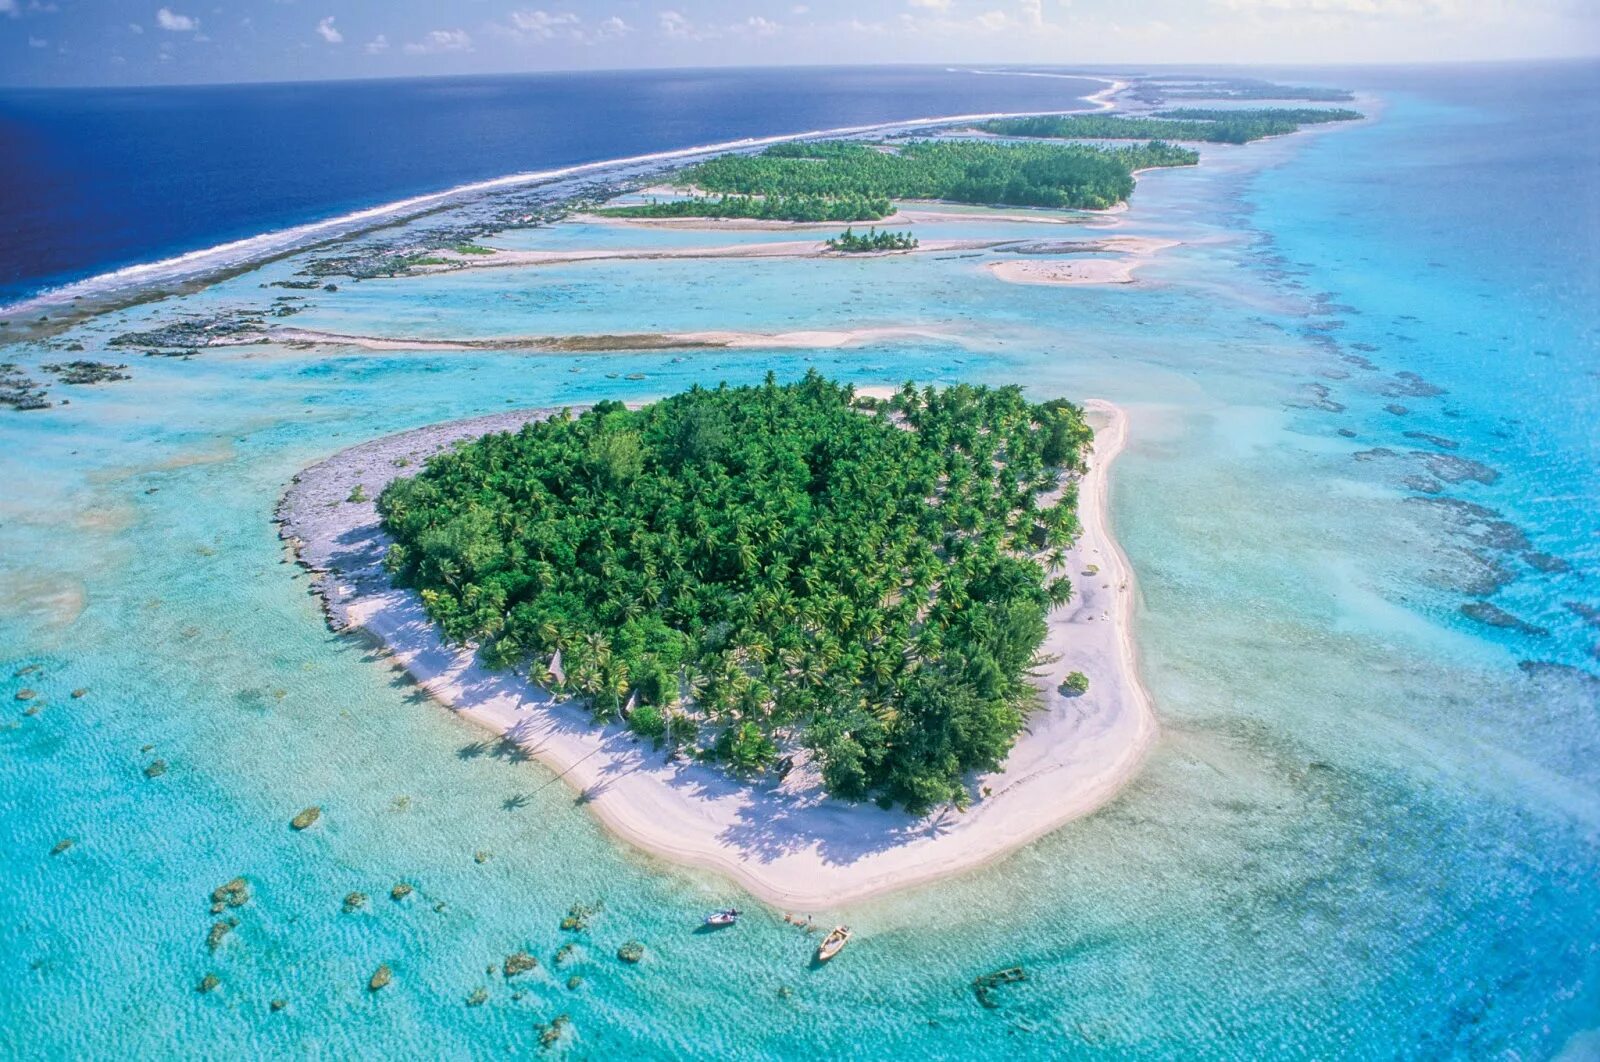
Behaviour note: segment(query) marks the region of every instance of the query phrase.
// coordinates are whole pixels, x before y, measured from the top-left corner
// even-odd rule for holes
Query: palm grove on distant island
[[[983,131],[1005,136],[1070,139],[1137,139],[1154,138],[1237,144],[1298,131],[1302,126],[1358,120],[1365,116],[1350,109],[1314,108],[1218,109],[1177,108],[1142,117],[1094,115],[1046,115],[992,120],[979,126]]]
[[[715,194],[607,208],[599,213],[620,217],[731,217],[797,221],[871,221],[888,216],[894,199],[934,199],[973,204],[1092,209],[1109,208],[1132,194],[1136,169],[1196,164],[1196,152],[1157,141],[1113,148],[1071,144],[1012,143],[952,139],[911,141],[895,144],[837,140],[781,143],[755,155],[729,154],[692,166],[676,174],[673,181]]]
[[[915,250],[921,242],[910,232],[879,231],[874,227],[864,234],[856,233],[853,228],[847,228],[840,236],[828,238],[824,244],[830,251],[846,254],[874,253],[892,251]]]
[[[396,581],[418,589],[429,613],[452,639],[476,642],[490,667],[525,666],[536,682],[587,702],[600,722],[624,716],[634,731],[742,772],[763,771],[800,748],[812,750],[831,794],[924,810],[944,802],[967,803],[967,774],[999,765],[1039,695],[1029,679],[1051,607],[1070,599],[1071,583],[1058,572],[1078,531],[1076,478],[1092,435],[1079,408],[1061,399],[1031,405],[1017,387],[906,388],[880,403],[812,373],[795,384],[691,390],[633,412],[615,401],[488,436],[432,458],[420,474],[391,483],[379,500]]]

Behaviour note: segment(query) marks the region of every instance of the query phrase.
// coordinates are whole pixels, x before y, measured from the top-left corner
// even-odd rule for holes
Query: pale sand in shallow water
[[[906,339],[914,339],[962,345],[966,342],[960,334],[921,327],[879,327],[844,330],[810,330],[770,333],[723,330],[679,333],[634,333],[587,335],[510,337],[490,339],[468,339],[370,336],[291,328],[271,328],[258,333],[237,333],[211,346],[242,346],[268,342],[349,346],[373,350],[419,350],[442,351],[501,350],[552,353],[601,353],[645,350],[698,349],[776,349],[841,348]]]
[[[301,472],[279,507],[284,533],[317,576],[332,625],[369,631],[433,695],[465,718],[518,742],[571,786],[600,821],[619,837],[656,856],[725,874],[759,898],[784,908],[817,911],[943,877],[990,862],[1101,806],[1132,778],[1157,731],[1149,696],[1140,680],[1129,624],[1135,590],[1132,573],[1107,524],[1107,472],[1126,440],[1126,416],[1109,403],[1090,402],[1096,437],[1089,471],[1080,486],[1081,537],[1066,561],[1077,587],[1073,602],[1052,614],[1043,654],[1058,656],[1041,682],[1043,707],[1032,717],[1000,771],[976,779],[989,793],[963,814],[947,808],[920,819],[869,804],[853,805],[825,798],[813,770],[796,768],[784,783],[744,784],[709,766],[667,762],[617,725],[599,729],[581,706],[558,702],[512,673],[486,671],[467,650],[445,645],[413,592],[392,588],[380,565],[386,544],[372,502],[345,502],[358,482],[373,497],[401,471],[394,462],[404,457],[413,473],[428,454],[489,431],[515,429],[542,411],[511,413],[425,428],[353,447]],[[1079,698],[1062,697],[1055,684],[1072,669],[1087,673],[1091,689]]]
[[[1087,240],[1025,239],[945,239],[921,241],[915,249],[862,253],[833,252],[821,241],[776,241],[763,243],[650,250],[639,249],[549,250],[501,250],[492,255],[463,255],[450,252],[435,252],[450,264],[419,268],[415,275],[426,276],[436,272],[469,269],[554,266],[622,260],[698,259],[703,260],[793,258],[855,259],[974,252],[1025,256],[1026,261],[997,261],[987,266],[998,278],[1017,283],[1068,284],[1132,282],[1132,270],[1159,251],[1176,245],[1176,241],[1140,236],[1110,235]],[[1116,252],[1127,257],[1115,260],[1044,258],[1039,256],[1087,255]]]
[[[1143,262],[1129,258],[1100,259],[1085,258],[1072,260],[1020,261],[991,262],[986,267],[994,276],[1009,283],[1068,286],[1087,285],[1126,284],[1134,281],[1134,270]]]
[[[1177,242],[1148,237],[1127,236],[1109,238],[1100,242],[1104,251],[1119,252],[1116,258],[1073,257],[1027,258],[988,262],[985,268],[998,279],[1011,283],[1063,286],[1126,284],[1135,282],[1134,272],[1160,251],[1175,246]]]
[[[992,249],[1002,249],[1022,241],[990,239],[954,240],[926,240],[913,249],[859,253],[833,252],[820,240],[778,241],[717,246],[652,249],[516,250],[497,250],[493,255],[469,255],[446,251],[429,252],[449,265],[417,267],[413,275],[425,276],[442,271],[530,266],[548,266],[621,260],[797,258],[801,257],[866,258],[925,253]],[[832,233],[844,231],[840,224],[827,226]]]

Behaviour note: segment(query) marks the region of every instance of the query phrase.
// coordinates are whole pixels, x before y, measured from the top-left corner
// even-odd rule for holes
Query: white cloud
[[[380,33],[363,47],[368,54],[379,54],[388,50],[389,46],[389,42],[385,34]]]
[[[781,26],[777,23],[759,16],[750,16],[742,28],[748,32],[761,37],[773,36],[781,30]]]
[[[633,30],[621,17],[611,16],[599,23],[596,33],[598,37],[606,37],[619,36]]]
[[[42,49],[48,46],[48,41],[44,39],[29,36],[28,40],[28,44],[30,48]]]
[[[19,11],[16,0],[0,0],[0,13],[12,17],[18,17]]]
[[[459,29],[451,30],[434,30],[428,33],[422,41],[406,43],[403,50],[409,54],[425,54],[445,52],[457,52],[471,50],[471,38],[466,32]]]
[[[925,10],[926,14],[900,13],[900,31],[946,37],[956,37],[975,34],[1005,36],[1019,40],[1030,34],[1026,39],[1033,40],[1060,35],[1061,27],[1045,21],[1042,0],[1018,0],[1014,10],[996,8],[968,17],[955,17],[950,14],[951,0],[908,0],[908,6]]]
[[[1318,14],[1343,14],[1402,17],[1451,13],[1455,6],[1452,0],[1213,0],[1213,6],[1236,12],[1269,12],[1295,15]]]
[[[790,9],[790,14],[797,16],[808,14],[810,11],[808,4],[794,4]]]
[[[661,11],[659,18],[660,29],[666,36],[677,39],[689,39],[695,36],[693,28],[689,21],[680,13],[672,10]]]
[[[342,33],[334,27],[335,17],[329,16],[319,21],[316,28],[317,33],[328,43],[333,44],[342,43],[343,39]]]
[[[561,32],[574,33],[581,19],[571,12],[552,14],[543,10],[524,10],[511,12],[510,19],[515,30],[539,39],[549,39]]]
[[[156,14],[156,23],[161,29],[177,32],[191,32],[199,29],[200,23],[198,19],[190,16],[175,13],[168,8],[162,6]]]

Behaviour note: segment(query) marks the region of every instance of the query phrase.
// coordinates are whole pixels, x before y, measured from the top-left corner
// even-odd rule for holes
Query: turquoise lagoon
[[[291,327],[422,338],[919,325],[955,337],[812,351],[725,350],[581,356],[256,347],[208,350],[192,360],[130,357],[132,381],[56,391],[70,406],[0,417],[0,689],[6,706],[0,740],[0,1054],[19,1057],[538,1055],[539,1023],[571,1015],[557,1053],[575,1057],[1547,1057],[1593,1050],[1600,1021],[1600,730],[1593,628],[1580,606],[1600,606],[1597,405],[1594,147],[1561,131],[1597,128],[1593,66],[1340,78],[1371,93],[1376,121],[1238,148],[1207,148],[1199,169],[1148,174],[1115,233],[1182,238],[1123,288],[1003,285],[967,253],[855,260],[624,261],[343,284],[335,294],[259,287],[299,268],[292,259],[190,295],[95,318],[73,330],[92,358],[128,328],[307,294]],[[1140,579],[1139,648],[1164,731],[1140,776],[1110,806],[987,869],[838,912],[859,934],[841,960],[814,970],[811,940],[715,877],[671,868],[614,844],[541,766],[512,760],[411,687],[361,639],[330,634],[270,519],[296,470],[348,444],[410,427],[513,407],[661,395],[694,384],[795,376],[812,366],[849,381],[1020,382],[1035,396],[1109,397],[1131,410],[1131,443],[1112,480],[1115,523]],[[716,244],[791,237],[571,225],[508,236],[499,246]],[[990,221],[919,224],[922,239],[1089,237],[1106,219],[1074,226]],[[221,948],[207,950],[211,889],[242,873],[255,893]],[[1022,963],[1030,976],[982,1008],[969,987],[978,973]],[[731,902],[751,911],[735,932],[692,933],[703,910]],[[485,969],[521,948],[543,964],[512,983]],[[562,933],[559,919],[575,903],[604,903],[587,934]],[[1487,627],[1458,608],[1489,600],[1523,627]],[[29,366],[62,355],[16,345],[5,356]],[[613,957],[629,938],[649,949],[636,968]],[[324,819],[301,834],[287,820],[314,803]],[[396,975],[380,994],[365,987],[380,962]],[[372,897],[365,911],[340,912],[352,890]]]

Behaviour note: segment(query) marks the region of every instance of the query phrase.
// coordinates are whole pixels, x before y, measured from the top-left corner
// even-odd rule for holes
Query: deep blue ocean
[[[24,91],[0,91],[0,305],[73,280],[477,180],[525,171],[620,158],[741,138],[954,114],[1065,109],[1104,85],[1088,80],[979,76],[940,67],[570,73],[319,83]]]

